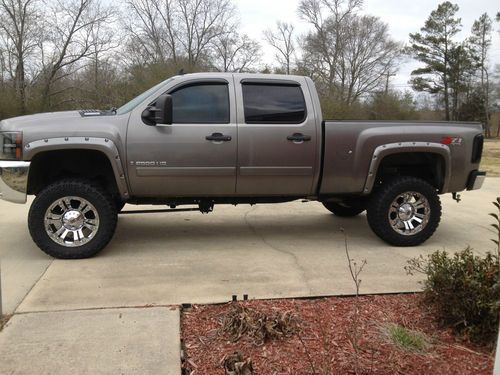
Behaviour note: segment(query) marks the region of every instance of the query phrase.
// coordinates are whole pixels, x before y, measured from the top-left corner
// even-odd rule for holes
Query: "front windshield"
[[[141,94],[122,106],[116,110],[116,114],[119,115],[124,114],[132,110],[149,96],[156,91],[156,90],[170,81],[174,78],[170,78],[158,84]]]

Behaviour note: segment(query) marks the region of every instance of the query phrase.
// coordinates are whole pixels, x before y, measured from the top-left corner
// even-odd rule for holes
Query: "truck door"
[[[235,195],[237,134],[234,95],[234,85],[225,79],[198,79],[181,82],[167,92],[173,97],[173,125],[160,124],[153,126],[148,126],[142,121],[141,114],[146,107],[133,111],[130,119],[127,137],[127,158],[132,194],[141,197],[193,197],[226,196]]]
[[[319,150],[317,142],[318,138],[315,119],[313,108],[305,79],[283,80],[247,78],[235,76],[238,102],[238,108],[242,108],[238,114],[238,170],[236,191],[239,195],[286,196],[304,196],[312,194],[315,172]]]

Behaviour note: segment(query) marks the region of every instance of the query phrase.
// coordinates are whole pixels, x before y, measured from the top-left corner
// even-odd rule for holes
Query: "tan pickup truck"
[[[0,197],[9,201],[25,204],[27,195],[35,195],[29,214],[29,230],[34,241],[46,253],[59,258],[83,258],[93,256],[106,246],[114,234],[118,214],[125,203],[177,206],[194,204],[203,212],[210,212],[215,204],[242,204],[275,203],[303,199],[319,201],[336,216],[353,216],[367,210],[368,223],[376,235],[390,244],[400,246],[416,246],[430,237],[438,226],[441,215],[439,195],[480,188],[486,175],[479,171],[483,140],[481,124],[475,123],[357,121],[323,121],[318,94],[310,78],[295,76],[214,73],[179,75],[166,80],[119,108],[105,111],[91,110],[48,113],[8,119],[0,122]]]

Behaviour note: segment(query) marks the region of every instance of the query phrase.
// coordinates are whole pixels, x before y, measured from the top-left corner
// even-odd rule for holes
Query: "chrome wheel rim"
[[[407,236],[415,235],[423,230],[427,225],[429,221],[431,211],[428,199],[423,195],[417,192],[406,192],[397,196],[391,204],[388,215],[389,221],[393,230],[399,234]]]
[[[78,247],[84,245],[94,238],[99,228],[99,216],[95,207],[88,201],[80,197],[73,196],[69,196],[57,200],[50,205],[45,214],[44,219],[44,223],[47,235],[55,242],[60,245],[67,247]]]

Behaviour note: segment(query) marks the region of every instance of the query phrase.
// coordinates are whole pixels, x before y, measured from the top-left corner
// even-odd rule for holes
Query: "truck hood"
[[[0,131],[23,131],[23,144],[46,138],[69,137],[85,136],[90,137],[103,137],[114,139],[126,130],[129,115],[96,115],[96,112],[91,112],[95,115],[85,115],[85,112],[73,111],[66,111],[62,112],[55,112],[30,115],[11,118],[0,122]]]
[[[73,123],[75,120],[83,118],[78,111],[66,111],[62,112],[53,112],[30,115],[21,116],[8,119],[1,121],[1,129],[4,130],[20,131],[27,130],[34,127],[38,128],[42,126],[52,124],[55,122],[60,123],[61,121],[66,122]]]

